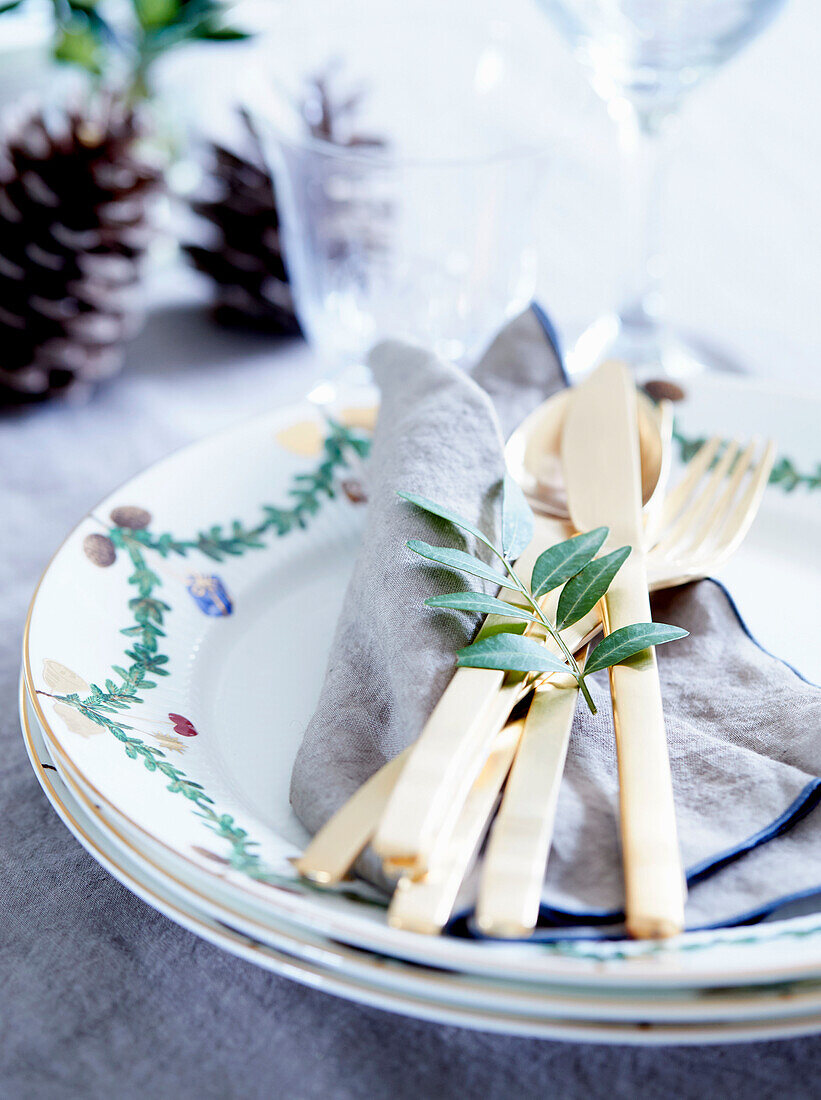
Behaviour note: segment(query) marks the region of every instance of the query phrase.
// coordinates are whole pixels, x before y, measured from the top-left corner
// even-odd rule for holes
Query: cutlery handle
[[[302,875],[319,882],[335,882],[344,877],[366,844],[380,831],[374,845],[385,857],[387,871],[421,871],[435,849],[438,837],[451,826],[486,759],[494,737],[502,727],[519,697],[521,681],[494,670],[458,668],[415,745],[377,772],[320,830],[296,865]],[[533,542],[516,564],[521,575],[528,577],[541,550],[568,536],[566,524],[537,515]],[[594,612],[562,634],[572,652],[599,629],[598,613]],[[510,622],[491,615],[486,622],[484,630]],[[413,751],[413,775],[398,782]],[[391,808],[391,817],[384,824],[385,809]],[[502,593],[515,603],[516,593]]]
[[[509,673],[502,682],[502,673],[477,669],[459,669],[415,744],[402,775],[388,801],[373,842],[374,849],[383,857],[387,872],[407,871],[418,876],[427,869],[429,858],[439,836],[461,807],[473,782],[487,757],[490,744],[505,722],[522,691],[522,676]],[[564,631],[562,637],[572,653],[599,629],[598,614],[592,613],[583,620]],[[554,618],[559,591],[549,594],[544,604],[547,614]],[[549,638],[545,644],[555,655],[562,656],[554,642]],[[499,624],[498,617],[488,616],[489,625]]]
[[[534,694],[500,807],[492,826],[482,865],[476,916],[478,927],[487,935],[501,937],[520,937],[529,935],[536,925],[544,878],[552,837],[559,791],[578,694],[576,680],[567,676],[557,677]]]
[[[523,681],[522,675],[510,675],[502,682],[503,674],[483,670],[465,669],[459,671],[426,725],[419,739],[412,747],[407,764],[386,805],[373,841],[373,847],[383,859],[386,873],[407,873],[417,877],[425,872],[441,837],[448,832],[458,815],[472,785],[485,762],[493,739],[502,728],[521,693]],[[461,673],[488,672],[495,679],[460,676],[458,685],[454,682]],[[477,685],[474,696],[471,680]]]
[[[492,739],[503,725],[518,697],[520,680],[495,670],[461,668],[456,671],[414,745],[408,764],[389,801],[373,841],[374,850],[386,861],[386,870],[422,873],[426,868],[430,851],[446,822],[448,815],[458,811],[487,756]],[[564,524],[537,516],[533,541],[516,563],[516,569],[529,578],[538,555],[542,549],[566,537]],[[486,619],[481,633],[511,623],[506,619],[492,615]],[[504,590],[499,594],[515,603],[522,599],[521,594]]]
[[[311,881],[327,885],[339,882],[344,878],[371,838],[388,799],[404,766],[409,753],[407,748],[372,775],[314,836],[302,855],[293,862],[299,874]]]
[[[377,830],[383,813],[411,751],[410,747],[374,774],[317,833],[295,865],[300,874],[312,881],[329,884],[341,881]],[[448,689],[451,693],[452,717],[448,728],[476,737],[478,743],[489,742],[507,719],[519,693],[500,691],[503,674],[492,670],[458,669]],[[598,614],[594,612],[562,633],[569,649],[573,652],[600,629]],[[443,793],[443,802],[452,814],[459,810],[458,790],[454,793],[455,779]],[[443,782],[442,775],[434,775],[434,788]],[[487,673],[489,677],[477,678],[475,673]],[[481,767],[482,759],[479,755],[476,767]],[[454,695],[457,689],[459,693],[458,702]],[[471,685],[472,691],[463,690]],[[396,869],[403,870],[400,862]]]
[[[460,888],[472,865],[518,745],[524,723],[520,720],[507,725],[496,737],[486,761],[450,831],[440,837],[426,874],[420,879],[405,875],[398,881],[388,912],[388,921],[392,926],[420,933],[438,934],[450,918]]]
[[[619,771],[621,831],[626,895],[626,922],[629,933],[636,938],[664,938],[683,931],[686,888],[678,842],[670,765],[655,651],[650,648],[624,664],[611,667],[610,676]],[[603,601],[605,633],[651,618],[644,556],[635,549],[613,581]]]

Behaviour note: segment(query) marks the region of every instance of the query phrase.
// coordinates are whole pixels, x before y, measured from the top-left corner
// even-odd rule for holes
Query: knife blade
[[[649,648],[626,664],[609,669],[620,782],[620,818],[628,932],[636,938],[659,938],[675,935],[683,929],[686,888],[678,844],[671,774],[655,651]],[[562,456],[569,509],[574,526],[581,532],[602,525],[611,531],[602,553],[628,543],[633,550],[611,585],[603,601],[602,617],[606,634],[630,623],[651,621],[644,551],[642,547],[641,483],[637,421],[636,390],[627,367],[617,363],[605,363],[574,391],[566,416],[562,437]]]

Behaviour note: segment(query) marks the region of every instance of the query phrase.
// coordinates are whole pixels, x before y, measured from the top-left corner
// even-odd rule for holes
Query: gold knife
[[[609,670],[619,768],[621,831],[628,931],[636,938],[670,937],[683,930],[686,889],[677,837],[673,792],[655,652],[652,648]],[[629,543],[633,550],[611,585],[602,604],[605,634],[632,623],[651,621],[642,533],[641,498],[636,391],[627,367],[619,363],[605,363],[574,391],[566,416],[562,439],[562,457],[570,515],[579,532],[606,525],[611,529],[605,551]]]
[[[556,675],[536,689],[524,725],[499,809],[491,827],[483,856],[476,912],[477,926],[488,936],[508,938],[529,936],[535,928],[552,839],[556,810],[578,693],[578,684],[573,676]],[[585,657],[582,652],[576,657],[582,665]]]
[[[458,894],[474,860],[517,748],[525,721],[521,719],[508,724],[495,739],[485,762],[450,832],[442,837],[430,862],[427,873],[420,878],[405,875],[398,881],[388,912],[388,924],[420,933],[438,934],[451,917]]]

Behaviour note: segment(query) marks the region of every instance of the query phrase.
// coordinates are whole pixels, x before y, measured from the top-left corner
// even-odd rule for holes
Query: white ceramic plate
[[[509,979],[619,986],[722,985],[821,976],[821,915],[714,933],[689,934],[670,944],[625,943],[491,944],[420,936],[387,927],[382,909],[365,898],[313,891],[295,880],[289,861],[306,839],[286,801],[291,761],[321,684],[330,637],[362,526],[355,469],[332,469],[335,451],[314,455],[324,428],[314,407],[306,405],[279,411],[188,448],[151,468],[107,499],[69,537],[46,572],[32,606],[23,657],[27,682],[53,754],[133,836],[195,872],[216,898],[259,921],[284,920],[315,928],[330,937],[395,956]],[[811,551],[821,534],[821,491],[798,489],[791,497],[773,487],[748,543],[725,577],[763,643],[817,678],[821,669],[821,640],[757,597],[776,560],[795,606],[810,605],[820,586]],[[816,467],[814,429],[821,403],[716,378],[695,385],[680,418],[684,432],[703,435],[719,422],[724,432],[780,434],[799,469]],[[321,487],[333,474],[346,485],[333,501],[322,498]],[[298,525],[291,506],[301,500],[304,527]],[[361,409],[343,419],[363,424]],[[336,440],[350,454],[351,438]]]
[[[139,835],[133,836],[127,825],[110,819],[104,806],[97,806],[81,780],[56,755],[49,757],[79,808],[104,836],[110,848],[124,855],[139,868],[141,879],[174,896],[185,907],[203,910],[216,919],[268,945],[300,955],[378,986],[415,994],[423,992],[435,1000],[526,1015],[555,1015],[592,1020],[687,1022],[711,1020],[731,1021],[773,1019],[821,1008],[821,982],[787,983],[729,990],[693,989],[655,989],[644,992],[620,988],[595,989],[500,981],[426,967],[339,945],[316,931],[270,918],[263,923],[219,900],[212,883],[167,855],[161,848],[150,849]],[[29,700],[21,695],[21,718],[28,737],[42,733]]]
[[[432,971],[348,949],[327,941],[292,934],[284,925],[273,942],[231,925],[224,912],[211,913],[183,890],[173,890],[167,877],[144,860],[132,858],[101,818],[101,814],[56,767],[37,717],[21,682],[20,710],[26,747],[37,777],[61,819],[90,854],[142,900],[185,928],[244,959],[310,986],[376,1007],[437,1022],[542,1038],[644,1045],[750,1041],[811,1034],[821,1030],[821,990],[818,983],[800,983],[737,994],[657,992],[643,1002],[625,991],[585,1005],[572,990],[537,990],[526,986],[511,990],[500,984],[492,987],[469,977]],[[663,1024],[652,1018],[657,1013],[668,1019]]]

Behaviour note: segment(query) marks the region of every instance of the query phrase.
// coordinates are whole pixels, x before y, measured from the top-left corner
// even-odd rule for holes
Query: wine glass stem
[[[660,235],[663,198],[663,163],[665,151],[665,134],[669,126],[669,114],[646,110],[624,103],[619,122],[624,172],[624,222],[625,232],[623,264],[626,282],[623,288],[619,317],[623,336],[639,343],[649,343],[657,339],[661,312],[661,258]]]

